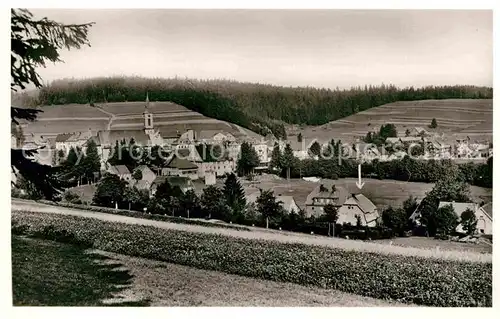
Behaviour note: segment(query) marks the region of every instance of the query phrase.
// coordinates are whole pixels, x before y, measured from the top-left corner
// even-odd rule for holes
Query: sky
[[[493,86],[493,11],[369,10],[362,11],[336,10],[204,10],[132,9],[126,10],[32,9],[36,17],[47,17],[58,22],[71,23],[95,22],[89,33],[91,47],[61,52],[63,62],[38,70],[44,81],[65,78],[83,78],[119,75],[154,77],[220,78],[289,86],[309,86],[330,88],[386,84],[394,84],[398,86],[452,85],[459,84]]]

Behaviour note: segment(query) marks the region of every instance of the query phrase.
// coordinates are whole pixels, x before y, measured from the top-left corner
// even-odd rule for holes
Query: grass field
[[[351,142],[356,138],[363,136],[369,131],[378,130],[382,124],[391,123],[395,124],[399,132],[403,134],[406,128],[412,128],[416,126],[427,128],[433,118],[437,119],[438,127],[435,132],[444,134],[450,139],[469,136],[474,140],[492,140],[493,127],[492,123],[493,113],[493,104],[491,99],[471,99],[450,99],[444,100],[407,101],[391,103],[357,113],[348,117],[319,126],[312,126],[301,129],[290,127],[287,133],[293,139],[300,131],[306,140],[311,139],[317,139],[323,142],[329,141],[333,138],[340,139],[345,142]]]
[[[66,244],[62,244],[49,241],[27,239],[20,237],[12,236],[12,267],[13,289],[13,305],[18,306],[101,306],[103,300],[112,298],[118,292],[131,283],[132,276],[127,271],[120,268],[120,264],[107,265],[103,262],[107,257],[96,254],[87,254],[80,248]],[[129,306],[145,305],[148,301],[137,301],[129,303],[125,302],[120,305],[131,305]]]
[[[23,124],[23,130],[25,134],[40,134],[52,136],[62,133],[82,132],[90,129],[94,132],[107,129],[109,123],[111,130],[143,129],[144,125],[143,115],[145,102],[124,102],[122,103],[110,103],[100,104],[95,107],[76,104],[52,106],[42,106],[41,108],[44,112],[40,114],[37,121]],[[154,127],[164,135],[175,135],[178,131],[182,133],[189,129],[197,131],[208,130],[218,130],[231,133],[235,135],[244,135],[259,138],[258,134],[231,123],[204,116],[175,103],[167,102],[150,102],[149,111],[154,114]]]

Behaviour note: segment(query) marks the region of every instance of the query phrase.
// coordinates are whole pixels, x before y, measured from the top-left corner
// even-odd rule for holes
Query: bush
[[[250,231],[250,229],[245,227],[239,226],[234,226],[222,224],[217,224],[208,222],[204,222],[199,220],[194,220],[181,217],[175,217],[163,215],[159,215],[143,213],[139,212],[120,209],[115,209],[106,207],[92,206],[80,204],[76,204],[59,202],[54,202],[46,200],[39,200],[38,202],[45,204],[62,207],[72,208],[90,211],[131,217],[138,218],[161,221],[180,224],[187,224],[205,226],[210,227],[227,228],[245,231]]]
[[[430,306],[492,306],[492,264],[443,260],[410,256],[386,255],[369,252],[353,251],[320,246],[259,240],[244,239],[214,234],[195,233],[137,225],[108,222],[90,218],[44,213],[16,212],[12,212],[12,227],[28,236],[53,239],[61,241],[68,240],[111,252],[152,259],[204,269],[269,280],[317,286],[380,299],[387,299]]]

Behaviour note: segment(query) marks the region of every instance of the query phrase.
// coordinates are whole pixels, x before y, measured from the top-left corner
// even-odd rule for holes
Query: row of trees
[[[362,168],[364,176],[371,176],[380,179],[390,179],[414,182],[434,183],[448,176],[454,176],[456,172],[462,180],[472,185],[491,188],[493,179],[493,157],[489,158],[486,163],[457,163],[451,160],[446,159],[442,160],[423,160],[415,159],[407,156],[402,159],[381,162],[376,159],[369,163],[364,163]],[[299,178],[313,176],[324,178],[334,179],[358,176],[358,162],[353,159],[339,159],[337,155],[330,159],[320,158],[318,160],[312,159],[308,159],[300,160],[293,156],[293,152],[288,157],[285,164],[290,168],[290,178]],[[338,153],[340,150],[340,141],[333,140],[329,143],[337,146],[331,147],[333,151]],[[276,155],[272,158],[280,158],[278,150],[274,150],[272,154]],[[280,173],[285,178],[287,172],[283,171]],[[272,166],[275,166],[271,160]],[[276,160],[273,162],[280,162]]]
[[[377,106],[397,101],[458,98],[492,98],[492,88],[468,86],[432,86],[421,88],[398,88],[392,85],[356,87],[347,90],[335,89],[320,89],[309,87],[287,87],[222,80],[168,79],[156,79],[136,77],[110,77],[73,81],[63,80],[55,81],[41,90],[39,96],[39,105],[78,103],[143,101],[147,90],[152,101],[170,101],[180,104],[205,115],[238,124],[261,133],[272,131],[276,137],[285,138],[285,129],[282,123],[320,125]]]

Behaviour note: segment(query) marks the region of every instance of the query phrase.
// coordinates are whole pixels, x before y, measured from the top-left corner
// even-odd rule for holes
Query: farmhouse
[[[450,204],[453,208],[455,213],[459,219],[462,213],[468,209],[472,210],[475,214],[477,221],[476,231],[481,234],[492,235],[492,209],[491,203],[487,204],[482,207],[474,203],[447,202],[443,201],[439,203],[439,209]],[[462,224],[459,224],[456,229],[457,232],[465,232],[462,227]]]
[[[194,190],[195,188],[193,183],[190,178],[186,177],[178,176],[157,176],[156,178],[151,185],[150,191],[153,196],[156,192],[158,186],[166,182],[168,182],[172,187],[176,186],[180,188],[182,192],[186,192],[190,190]]]
[[[124,165],[118,165],[114,166],[109,166],[108,172],[114,175],[117,175],[119,178],[129,182],[133,181],[132,180],[132,175],[129,169]]]
[[[324,183],[318,186],[307,196],[306,203],[306,215],[318,217],[322,215],[324,211],[324,206],[331,204],[338,208],[346,201],[349,196],[348,192],[345,188],[336,186],[333,193],[332,191],[333,183],[327,182],[325,181]]]
[[[210,162],[204,162],[198,163],[198,171],[199,177],[205,177],[206,173],[213,172],[216,177],[226,176],[224,175],[232,173],[236,170],[236,161],[227,159],[218,161]]]
[[[276,197],[276,201],[279,202],[281,207],[288,213],[293,213],[291,212],[297,213],[301,210],[300,209],[295,200],[293,196],[286,195],[284,196],[280,194],[279,193]],[[246,196],[247,203],[255,203],[257,199],[260,195],[260,191],[256,191],[258,192],[251,193],[250,195]]]
[[[134,185],[136,188],[141,189],[149,189],[153,182],[156,178],[157,177],[155,173],[147,166],[146,165],[142,165],[138,167],[133,171],[140,171],[142,176],[141,179],[136,181]]]
[[[337,223],[343,224],[344,223],[349,223],[353,225],[356,225],[357,220],[356,216],[361,216],[361,225],[372,227],[376,226],[379,215],[377,208],[369,199],[362,194],[351,194],[343,204],[343,205],[338,208],[338,219]]]
[[[166,166],[162,170],[162,176],[174,176],[187,177],[193,180],[198,179],[198,167],[196,164],[189,161],[185,159],[181,158],[174,154]]]
[[[400,137],[399,139],[401,143],[405,144],[417,143],[422,142],[422,137],[416,136],[406,136],[404,137]]]
[[[221,130],[203,130],[199,132],[199,133],[196,140],[199,142],[207,144],[221,144],[227,142],[235,142],[236,138],[232,134],[225,132]]]
[[[81,132],[61,134],[57,134],[55,141],[55,146],[56,150],[62,150],[68,152],[70,148],[75,148],[80,147],[81,149],[91,137],[96,135],[90,129],[85,132]]]

